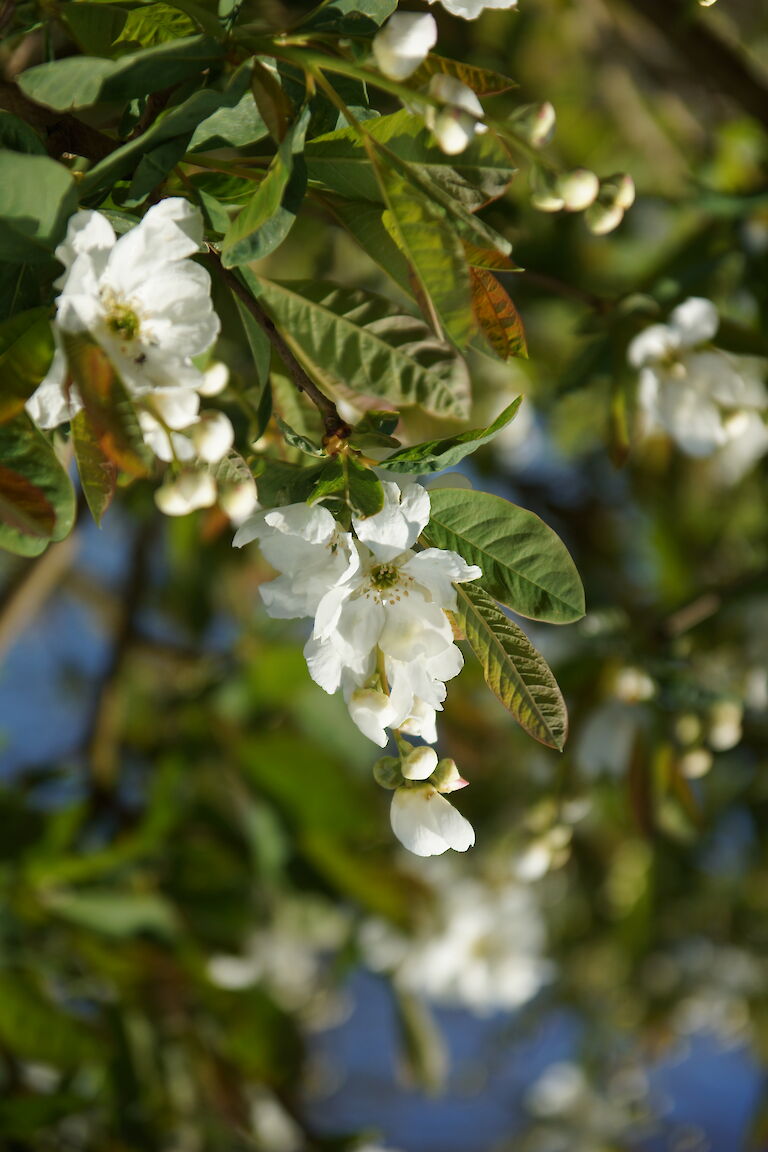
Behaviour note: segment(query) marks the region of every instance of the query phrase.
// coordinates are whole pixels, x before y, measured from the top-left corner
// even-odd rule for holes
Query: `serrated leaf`
[[[117,476],[117,466],[105,454],[84,410],[80,410],[73,418],[70,425],[73,445],[82,489],[94,520],[99,525],[115,494]]]
[[[522,321],[516,307],[504,288],[491,271],[481,268],[471,268],[473,309],[480,329],[496,353],[504,360],[514,357],[527,357],[527,348]]]
[[[422,320],[402,313],[390,301],[368,292],[315,281],[278,282],[266,280],[243,270],[243,279],[277,324],[292,349],[318,383],[371,396],[379,396],[399,406],[417,405],[438,416],[465,420],[469,409],[469,381],[466,366],[450,347],[438,340]]]
[[[132,403],[105,352],[88,338],[64,334],[64,340],[70,373],[80,395],[92,432],[105,456],[121,469],[133,476],[145,476],[147,472],[150,458],[142,437]]]
[[[26,402],[47,373],[53,356],[54,346],[47,308],[39,308],[17,314],[0,325],[0,379],[2,386],[0,393],[0,422],[8,419],[23,409]]]
[[[462,433],[401,449],[381,462],[381,467],[393,472],[424,474],[436,472],[459,463],[463,458],[494,438],[503,428],[507,426],[517,413],[522,397],[518,397],[486,428],[469,430]]]
[[[409,84],[414,87],[425,87],[433,75],[440,74],[451,76],[473,90],[478,97],[495,95],[520,87],[515,81],[508,77],[494,71],[430,53],[418,69],[409,79]]]
[[[0,425],[0,547],[20,555],[31,556],[40,554],[51,541],[63,539],[71,530],[75,515],[75,498],[71,482],[46,438],[36,427],[26,413],[22,412]]]
[[[559,688],[549,667],[522,630],[501,611],[495,601],[480,588],[472,584],[457,585],[457,618],[466,639],[481,665],[486,682],[491,690],[530,735],[547,746],[562,750],[567,734],[567,710]]]
[[[409,264],[427,298],[438,334],[445,332],[461,349],[469,342],[475,327],[471,303],[471,287],[469,271],[459,237],[442,210],[384,163],[376,163],[376,170],[387,206],[383,220]]]
[[[561,624],[581,619],[585,611],[583,587],[572,558],[558,536],[535,514],[493,494],[463,489],[438,488],[430,492],[431,516],[422,538],[430,545],[458,552],[469,563],[478,564],[484,573],[478,582],[488,593],[524,617]]]
[[[341,129],[309,141],[305,151],[310,180],[318,182],[331,191],[348,199],[381,202],[382,195],[367,155],[364,140],[368,139],[390,152],[413,170],[414,177],[450,197],[456,207],[471,213],[504,193],[515,173],[514,163],[503,144],[490,133],[477,135],[460,155],[448,156],[433,142],[421,116],[403,110],[365,123],[363,136],[353,128]]]
[[[161,2],[146,4],[129,12],[122,30],[115,43],[134,42],[145,48],[154,46],[195,34],[199,31],[198,25],[185,13],[174,6]]]
[[[68,220],[77,207],[77,196],[72,174],[62,165],[44,155],[35,155],[0,149],[0,260],[15,263],[43,263],[52,260],[54,248],[63,237]]]

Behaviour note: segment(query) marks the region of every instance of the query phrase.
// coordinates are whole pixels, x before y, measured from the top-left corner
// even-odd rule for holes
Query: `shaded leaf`
[[[530,735],[545,745],[562,750],[567,734],[567,712],[561,692],[549,667],[522,630],[501,611],[495,601],[475,584],[457,585],[457,619],[471,648],[481,665],[486,682],[491,690]]]
[[[26,402],[45,376],[50,366],[54,349],[52,333],[47,308],[39,308],[15,315],[0,325],[0,379],[2,386],[0,393],[0,421],[6,420],[23,409]]]
[[[106,456],[84,410],[80,410],[71,421],[71,434],[81,485],[89,508],[96,523],[100,524],[103,516],[114,496],[117,478],[117,468],[114,462]]]
[[[331,458],[323,467],[309,498],[310,504],[327,500],[338,501],[363,518],[380,512],[384,505],[384,493],[381,483],[373,471],[347,452],[343,452]]]
[[[68,220],[77,207],[77,196],[72,175],[64,166],[46,156],[21,153],[0,148],[0,260],[19,263],[39,263],[51,260],[54,248],[63,237]]]
[[[75,497],[71,483],[48,441],[25,413],[20,413],[0,426],[0,547],[22,555],[33,556],[42,552],[50,541],[63,539],[71,530],[75,515]]]
[[[22,153],[42,155],[47,155],[43,142],[37,132],[22,119],[8,111],[0,108],[0,148]]]

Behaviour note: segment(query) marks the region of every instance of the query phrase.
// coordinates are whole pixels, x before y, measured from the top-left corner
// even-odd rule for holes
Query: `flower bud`
[[[708,773],[713,763],[712,753],[703,748],[698,748],[685,753],[679,761],[679,769],[687,779],[699,779]]]
[[[226,387],[229,381],[229,370],[226,364],[222,362],[215,362],[207,368],[203,374],[203,381],[196,390],[200,396],[211,397],[220,394]]]
[[[554,174],[546,169],[536,167],[531,170],[531,186],[532,192],[531,199],[532,205],[540,211],[549,212],[558,212],[564,208],[565,203],[560,193],[557,180]]]
[[[449,793],[467,786],[469,782],[462,778],[453,759],[442,759],[438,764],[432,776],[432,782],[437,791],[441,793]]]
[[[515,132],[534,148],[540,148],[550,142],[554,133],[556,122],[555,108],[548,101],[540,104],[527,104],[516,109],[509,118],[509,122]]]
[[[404,80],[413,74],[426,58],[430,50],[437,43],[437,25],[432,15],[412,12],[399,12],[394,14],[374,37],[372,47],[377,66],[384,75],[396,81]]]
[[[206,471],[190,471],[180,473],[176,478],[163,484],[155,493],[155,502],[160,511],[169,516],[181,516],[200,508],[212,506],[216,500],[216,484],[212,475]]]
[[[190,437],[200,459],[207,463],[218,463],[231,450],[234,440],[234,431],[230,420],[224,413],[217,411],[207,411],[202,413],[197,423],[193,425],[189,431]]]
[[[403,777],[408,780],[425,780],[429,778],[437,767],[438,761],[437,755],[433,748],[426,746],[421,746],[413,749],[402,761],[401,768]]]
[[[220,507],[232,522],[239,525],[258,508],[257,488],[253,478],[248,478],[229,485],[220,485],[218,501]]]
[[[620,206],[606,206],[598,201],[586,209],[585,220],[588,228],[595,235],[605,235],[614,230],[622,221],[625,212]]]
[[[427,124],[433,132],[440,148],[448,155],[458,154],[466,148],[476,133],[486,132],[486,125],[482,123],[483,109],[474,91],[453,77],[441,73],[432,75],[428,91],[431,96],[446,106],[436,109],[431,106],[426,109],[425,118]]]
[[[557,182],[557,191],[563,202],[565,209],[572,212],[580,212],[587,208],[596,200],[600,187],[600,182],[594,172],[583,168],[574,170],[561,176]]]
[[[736,746],[742,738],[742,727],[743,709],[741,704],[734,700],[723,699],[716,702],[710,710],[710,725],[707,736],[707,741],[712,749],[716,751],[726,751]]]
[[[402,785],[403,779],[399,759],[395,757],[386,756],[381,758],[374,764],[372,769],[374,778],[379,785],[384,788],[392,791]]]

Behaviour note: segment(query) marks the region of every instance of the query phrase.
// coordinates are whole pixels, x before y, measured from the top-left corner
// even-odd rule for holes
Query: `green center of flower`
[[[394,565],[385,563],[378,565],[371,569],[370,576],[371,583],[373,587],[379,590],[387,590],[392,588],[400,582],[400,574],[398,568]]]
[[[115,303],[111,309],[106,319],[107,327],[118,336],[127,340],[134,340],[139,333],[140,322],[136,313],[127,305]]]

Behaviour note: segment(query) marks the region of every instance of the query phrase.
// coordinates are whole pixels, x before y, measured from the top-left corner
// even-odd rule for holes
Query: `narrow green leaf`
[[[523,631],[501,611],[493,599],[474,584],[456,585],[458,607],[456,616],[469,644],[481,665],[486,682],[491,690],[530,735],[545,745],[562,750],[567,734],[567,712],[560,690],[547,663],[532,645]]]
[[[385,298],[360,290],[345,289],[333,284],[310,281],[282,282],[266,280],[241,269],[244,280],[275,321],[296,355],[318,383],[332,389],[381,397],[398,406],[420,405],[424,410],[446,418],[467,419],[470,401],[469,380],[465,363],[419,319],[403,313]]]
[[[585,611],[583,587],[572,558],[558,536],[535,514],[495,495],[471,490],[442,488],[430,491],[431,517],[422,537],[430,545],[459,552],[467,562],[478,564],[484,573],[479,582],[487,592],[522,616],[558,624],[571,622],[582,617]]]
[[[6,420],[20,412],[49,369],[54,349],[52,333],[47,308],[39,308],[17,314],[0,324],[0,380],[2,384],[0,395],[0,422]]]
[[[312,492],[308,502],[315,503],[325,500],[334,500],[340,502],[363,518],[376,514],[384,507],[384,493],[381,483],[371,469],[358,462],[356,458],[346,453],[341,453],[327,461]]]
[[[427,442],[399,450],[382,462],[381,467],[395,472],[426,474],[439,471],[454,465],[481,446],[494,438],[502,429],[508,425],[517,413],[522,397],[518,397],[486,428],[469,430],[460,434]]]
[[[40,554],[50,541],[60,540],[71,531],[75,515],[75,498],[71,482],[48,441],[24,412],[0,425],[0,547],[20,555],[31,556]]]
[[[296,431],[292,427],[279,417],[276,417],[276,422],[286,442],[293,447],[295,447],[307,455],[314,457],[325,457],[325,453],[323,449],[307,437]]]

